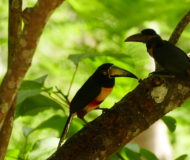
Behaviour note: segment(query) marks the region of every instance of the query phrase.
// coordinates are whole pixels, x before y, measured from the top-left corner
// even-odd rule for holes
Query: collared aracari
[[[72,100],[70,104],[70,112],[69,116],[67,120],[60,139],[59,144],[57,149],[60,147],[67,133],[73,116],[76,115],[81,119],[83,119],[86,114],[92,110],[97,109],[99,106],[104,100],[111,92],[114,86],[115,82],[115,77],[129,77],[133,78],[138,79],[135,75],[128,71],[118,67],[110,63],[106,63],[102,65],[98,67],[98,68],[89,78],[78,91]]]
[[[185,52],[179,48],[167,41],[162,39],[153,29],[145,29],[141,31],[141,33],[130,36],[124,41],[129,42],[139,42],[146,43],[147,51],[151,57],[153,57],[155,61],[158,65],[162,67],[163,70],[158,72],[159,75],[159,73],[169,75],[173,75],[180,78],[184,78],[190,75],[190,60]]]

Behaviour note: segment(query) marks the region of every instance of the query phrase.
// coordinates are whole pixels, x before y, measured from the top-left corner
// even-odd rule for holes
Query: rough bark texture
[[[0,136],[2,140],[1,143],[0,152],[1,154],[0,159],[3,159],[6,153],[6,152],[9,142],[12,130],[13,123],[15,110],[16,109],[15,105],[16,107],[16,100],[15,100],[6,116],[5,120],[4,121],[3,128],[2,126],[2,131],[0,132]]]
[[[15,95],[26,72],[30,66],[32,61],[32,58],[38,42],[40,36],[49,17],[54,10],[61,4],[63,0],[58,0],[54,1],[48,0],[39,0],[37,4],[32,8],[28,8],[23,11],[22,16],[24,23],[24,27],[23,31],[22,31],[16,46],[14,46],[14,54],[12,53],[8,54],[10,55],[8,70],[6,74],[0,87],[0,122],[3,122],[2,121],[6,115],[14,99]],[[18,0],[13,0],[14,4],[13,6],[16,6],[18,4]],[[14,37],[10,37],[10,41],[15,38]],[[11,25],[10,28],[12,28]],[[15,29],[14,27],[13,30]]]
[[[190,86],[189,79],[184,80],[174,79],[170,79],[154,77],[148,77],[139,84],[135,90],[128,94],[120,101],[116,104],[108,111],[90,123],[85,127],[65,142],[65,144],[55,153],[47,160],[104,160],[116,152],[123,147],[135,137],[140,133],[146,129],[152,124],[167,113],[172,110],[179,106],[190,96]],[[190,10],[178,24],[171,37],[169,41],[174,44],[177,42],[182,32],[190,21]]]
[[[4,121],[9,115],[13,116],[11,107],[13,102],[15,98],[19,87],[25,75],[31,64],[34,53],[38,43],[40,37],[46,23],[51,14],[64,0],[38,0],[36,4],[33,8],[27,8],[22,12],[22,0],[9,0],[9,38],[8,68],[0,87],[0,136],[1,134],[0,140],[1,144],[6,144],[8,141],[8,137],[3,134],[4,130],[9,130],[7,129],[13,126]],[[0,159],[3,159],[6,147],[2,145],[0,147]],[[24,24],[23,31],[21,28],[21,20]]]
[[[121,101],[116,104],[108,111],[90,123],[76,134],[66,141],[66,143],[60,148],[56,154],[52,156],[49,160],[103,160],[105,159],[120,149],[125,145],[132,139],[164,115],[170,111],[177,107],[187,99],[190,95],[190,85],[189,80],[165,79],[161,79],[157,77],[149,77],[140,83],[135,90],[125,96]]]

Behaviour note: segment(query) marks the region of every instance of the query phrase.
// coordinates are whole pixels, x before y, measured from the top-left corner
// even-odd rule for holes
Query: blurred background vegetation
[[[171,1],[167,0],[102,0],[67,0],[63,5],[54,12],[49,21],[43,33],[34,57],[32,65],[19,92],[17,103],[17,110],[15,118],[13,132],[6,158],[8,160],[21,159],[42,160],[48,157],[55,149],[59,139],[58,138],[65,122],[68,112],[68,106],[63,103],[54,95],[56,85],[65,95],[68,90],[73,74],[77,68],[76,76],[72,85],[69,97],[70,100],[85,81],[94,71],[100,65],[106,62],[110,62],[129,70],[141,78],[145,78],[155,68],[151,58],[146,53],[145,46],[139,43],[133,43],[127,44],[123,41],[126,37],[147,27],[155,29],[164,39],[168,39],[179,20],[183,17],[190,8],[190,0],[175,0]],[[169,133],[174,152],[174,157],[184,154],[190,154],[190,140],[189,136],[190,132],[190,101],[187,101],[183,106],[170,113],[177,120],[177,130],[173,133]],[[6,70],[7,60],[7,46],[8,4],[7,0],[0,0],[0,7],[0,79],[1,81]],[[110,107],[127,93],[136,87],[138,83],[137,81],[129,78],[118,78],[115,83],[117,84],[112,93],[100,107]],[[190,27],[187,27],[183,33],[177,45],[185,51],[190,53]],[[68,136],[70,136],[78,131],[85,124],[80,120],[75,118],[72,123]],[[89,122],[102,113],[98,111],[93,111],[85,117]],[[23,8],[34,5],[37,0],[24,0]],[[118,159],[117,156],[112,159]]]

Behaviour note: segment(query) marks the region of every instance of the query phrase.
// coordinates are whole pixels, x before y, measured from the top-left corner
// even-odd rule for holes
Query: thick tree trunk
[[[9,0],[9,44],[8,63],[7,72],[4,78],[0,87],[0,136],[1,134],[0,140],[1,144],[0,149],[0,160],[3,159],[8,143],[10,135],[9,136],[5,134],[5,131],[11,131],[6,134],[11,133],[12,124],[11,126],[12,120],[7,122],[7,118],[12,119],[14,112],[14,107],[13,103],[15,99],[18,89],[25,75],[31,64],[34,53],[38,43],[40,37],[46,23],[50,16],[57,7],[61,5],[64,0],[38,0],[36,4],[33,8],[27,8],[22,12],[22,0]],[[21,25],[21,20],[25,23],[22,31]]]

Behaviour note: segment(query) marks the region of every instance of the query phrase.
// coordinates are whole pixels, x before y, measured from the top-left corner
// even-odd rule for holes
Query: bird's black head
[[[113,79],[116,77],[129,77],[133,78],[138,79],[134,74],[128,71],[123,69],[116,66],[111,63],[105,63],[98,67],[96,71],[95,72],[92,77],[98,81],[101,85],[102,86],[106,87],[110,87],[114,85],[115,80]]]
[[[127,42],[141,42],[145,43],[149,40],[154,37],[159,37],[159,35],[152,29],[145,29],[140,32],[142,33],[135,34],[131,36],[130,36],[124,41]]]
[[[147,41],[146,45],[147,49],[160,47],[163,43],[162,39],[159,37],[155,37],[151,38],[151,39]]]
[[[144,35],[157,35],[157,33],[152,29],[145,29],[141,31],[141,34]]]
[[[98,68],[95,72],[95,74],[101,76],[101,77],[105,77],[111,79],[115,77],[130,77],[138,79],[135,75],[130,72],[126,70],[116,66],[111,63],[105,63],[100,66]]]

